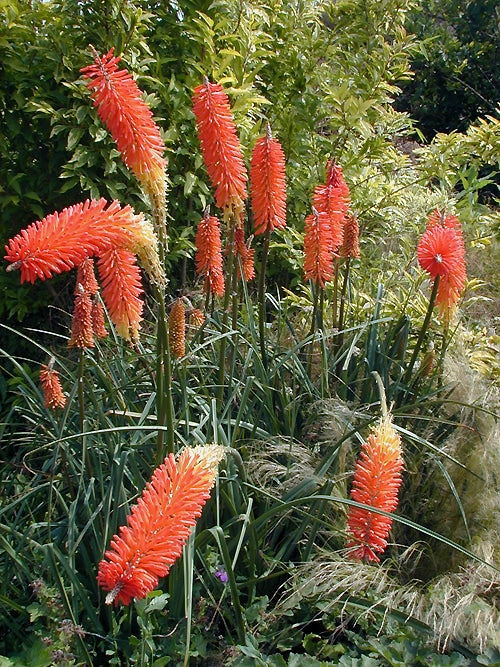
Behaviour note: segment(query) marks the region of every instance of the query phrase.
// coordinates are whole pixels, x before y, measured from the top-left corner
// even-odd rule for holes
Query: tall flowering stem
[[[442,212],[436,209],[428,218],[426,229],[419,241],[417,249],[417,255],[419,264],[429,275],[433,282],[432,292],[430,298],[426,315],[411,358],[405,374],[405,380],[410,381],[412,371],[428,329],[431,319],[434,306],[438,305],[440,315],[447,327],[456,310],[456,306],[466,282],[465,249],[460,222],[456,216]],[[443,340],[443,351],[445,345]]]
[[[455,313],[457,303],[464,288],[466,279],[465,256],[465,249],[460,222],[456,216],[435,210],[428,218],[426,230],[419,241],[417,252],[419,264],[435,281],[439,275],[440,284],[436,297],[436,303],[438,306],[440,316],[447,326]]]
[[[166,211],[166,161],[164,157],[165,146],[151,111],[142,98],[142,93],[128,71],[118,67],[121,58],[114,55],[113,49],[101,57],[91,46],[94,57],[94,63],[82,69],[99,116],[108,128],[126,165],[131,169],[150,199],[153,217],[159,238],[159,249],[158,268],[163,273],[167,248]],[[173,418],[173,407],[171,395],[171,388],[169,346],[164,289],[165,279],[155,280],[157,303],[156,373],[157,419],[159,426],[167,425],[168,451],[174,452]],[[158,453],[161,461],[164,433],[160,427],[157,438]]]
[[[331,233],[333,272],[333,327],[337,327],[338,293],[338,279],[339,263],[337,259],[339,255],[339,250],[343,242],[346,215],[350,200],[350,195],[348,187],[344,179],[341,167],[332,160],[327,162],[326,173],[326,183],[316,186],[313,197],[313,208],[320,213],[325,213],[328,217]]]
[[[356,465],[351,496],[354,501],[391,513],[397,508],[399,488],[401,484],[401,471],[403,467],[400,438],[392,424],[389,416],[384,416],[381,421],[374,429],[362,447],[360,457]],[[356,560],[366,559],[379,562],[378,554],[383,553],[387,545],[387,540],[392,524],[392,518],[361,508],[350,506],[348,520],[348,537],[347,548],[351,549],[349,557]]]
[[[215,189],[215,197],[216,205],[223,210],[224,218],[228,224],[228,264],[227,268],[228,284],[224,294],[223,317],[222,328],[227,330],[229,315],[229,301],[233,297],[233,315],[237,308],[237,265],[234,252],[235,232],[247,195],[246,187],[247,176],[240,144],[227,95],[220,84],[210,82],[205,76],[203,83],[194,89],[192,100],[204,162],[212,185]],[[224,388],[226,336],[221,339],[219,354],[219,378],[218,405],[222,402]]]
[[[178,559],[210,493],[216,477],[218,464],[224,456],[224,449],[216,444],[184,449],[176,460],[171,453],[157,469],[127,519],[128,525],[120,528],[119,534],[114,536],[108,549],[99,565],[97,579],[99,585],[107,592],[106,604],[120,604],[129,605],[133,598],[142,599],[158,585],[159,579],[166,576],[174,562]]]
[[[359,225],[355,215],[351,213],[347,213],[344,228],[344,236],[342,245],[339,250],[340,257],[344,258],[343,275],[343,279],[340,298],[340,304],[338,322],[338,328],[339,332],[337,345],[339,350],[342,347],[345,311],[345,307],[347,299],[347,289],[349,283],[351,260],[360,256],[359,239]]]
[[[333,262],[334,251],[332,230],[329,215],[325,212],[319,212],[313,207],[313,212],[305,219],[304,252],[304,274],[306,279],[311,280],[315,288],[314,295],[313,311],[310,334],[313,335],[316,328],[316,323],[318,316],[318,305],[319,291],[323,292],[326,282],[331,281],[334,275]],[[310,345],[309,366],[311,366],[312,360],[313,343]],[[319,319],[322,323],[322,312],[319,312]],[[324,302],[321,298],[321,307]]]
[[[250,176],[251,180],[251,197],[255,236],[264,235],[258,291],[259,309],[259,331],[262,363],[267,367],[267,356],[265,344],[265,273],[270,241],[270,233],[276,229],[283,229],[286,225],[286,193],[285,170],[285,157],[280,143],[272,137],[271,129],[268,122],[266,129],[266,135],[258,139],[252,152]]]

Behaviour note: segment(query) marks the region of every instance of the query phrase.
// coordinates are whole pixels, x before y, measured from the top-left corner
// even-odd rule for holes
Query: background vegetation
[[[268,368],[261,363],[252,283],[244,293],[222,401],[216,401],[220,313],[216,309],[202,333],[191,332],[187,356],[173,368],[176,445],[216,441],[231,448],[225,468],[187,552],[157,593],[127,610],[104,607],[95,579],[96,564],[150,475],[155,455],[154,304],[138,349],[132,350],[114,337],[85,355],[85,414],[77,409],[79,359],[66,349],[74,284],[67,274],[48,282],[19,286],[17,273],[0,273],[1,367],[0,603],[0,665],[95,664],[182,664],[187,642],[192,664],[299,665],[498,664],[498,453],[495,444],[495,407],[498,403],[498,229],[497,190],[500,150],[496,64],[498,26],[489,3],[441,3],[437,18],[433,5],[389,0],[229,2],[164,2],[71,0],[44,2],[0,1],[0,238],[5,241],[31,222],[88,196],[114,198],[148,214],[147,202],[92,108],[78,70],[90,62],[89,44],[104,53],[113,45],[137,80],[163,131],[169,163],[169,299],[181,293],[198,306],[204,301],[194,277],[194,231],[206,205],[213,202],[199,148],[190,98],[204,74],[227,89],[246,159],[268,119],[287,157],[288,227],[272,238],[268,268]],[[302,274],[303,228],[315,185],[323,181],[329,157],[341,163],[361,227],[361,259],[352,263],[343,344],[332,344],[331,288],[327,289],[325,331],[320,332],[312,374],[306,367],[313,295]],[[380,411],[380,395],[373,371],[379,373],[405,444],[405,483],[388,553],[380,568],[345,559],[345,515],[350,479],[359,446]],[[430,333],[439,362],[429,376],[407,366],[427,309],[429,289],[415,261],[415,247],[429,212],[437,206],[455,211],[463,223],[467,247],[469,279],[459,321],[446,333],[434,319]],[[60,416],[45,410],[38,384],[39,364],[54,355],[70,400]],[[213,574],[220,565],[231,575],[227,588]]]

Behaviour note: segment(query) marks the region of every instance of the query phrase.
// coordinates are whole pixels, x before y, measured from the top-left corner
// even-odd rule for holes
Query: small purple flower
[[[228,575],[223,566],[222,565],[218,565],[214,573],[214,576],[220,580],[220,582],[224,584],[228,582]]]

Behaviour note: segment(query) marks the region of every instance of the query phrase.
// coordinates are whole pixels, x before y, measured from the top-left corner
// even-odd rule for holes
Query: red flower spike
[[[141,298],[142,291],[140,271],[134,254],[124,249],[112,249],[103,253],[98,260],[98,269],[102,287],[102,296],[110,318],[116,328],[117,333],[127,340],[137,341],[142,314],[143,302]]]
[[[52,368],[51,364],[47,365],[43,364],[40,371],[40,381],[44,397],[44,403],[46,408],[50,408],[54,410],[58,408],[63,408],[66,403],[66,398],[62,390],[59,374]]]
[[[92,318],[92,326],[94,335],[100,338],[104,338],[108,336],[108,333],[105,324],[104,309],[101,301],[97,298],[92,300],[92,310],[91,314]]]
[[[75,290],[75,295],[79,293],[79,284],[83,287],[84,292],[94,296],[100,290],[95,276],[94,263],[91,258],[87,258],[78,266]]]
[[[304,272],[306,280],[311,280],[324,289],[326,281],[327,282],[333,279],[333,240],[330,219],[327,213],[319,213],[315,211],[306,218],[305,225],[304,248]]]
[[[401,482],[401,471],[403,467],[400,437],[392,426],[390,418],[386,416],[373,431],[363,445],[359,459],[356,465],[351,496],[354,501],[391,513],[396,509],[398,502],[398,493]],[[392,524],[391,518],[363,509],[351,506],[349,509],[348,524],[349,539],[347,545],[351,550],[348,555],[353,559],[358,560],[365,558],[379,562],[378,553],[383,553],[387,545],[387,540]]]
[[[445,321],[449,321],[453,314],[466,282],[465,250],[460,223],[456,216],[443,214],[436,210],[429,217],[426,230],[420,239],[417,250],[417,255],[420,266],[429,273],[430,277],[434,280],[439,276],[440,280],[437,291],[436,300],[441,315]]]
[[[227,95],[220,84],[212,83],[205,79],[203,84],[196,87],[193,94],[193,110],[196,117],[199,138],[201,145],[203,157],[212,186],[216,188],[215,195],[216,205],[222,209],[234,209],[235,213],[239,213],[243,207],[243,203],[247,196],[246,189],[247,176],[240,145],[232,115]]]
[[[185,356],[185,331],[186,327],[185,314],[185,307],[182,299],[176,299],[170,312],[169,319],[169,334],[170,352],[174,358],[179,359]]]
[[[327,174],[326,183],[315,188],[313,199],[313,207],[320,213],[324,213],[328,214],[332,231],[332,239],[333,249],[336,254],[343,241],[343,231],[345,222],[345,218],[350,200],[350,196],[348,187],[344,180],[341,167],[331,160],[327,164]]]
[[[254,235],[264,234],[268,229],[271,233],[274,229],[283,229],[286,225],[286,194],[285,171],[285,158],[281,145],[278,140],[272,139],[269,124],[266,136],[259,138],[256,143],[252,153],[250,174],[251,182],[252,207],[254,218]]]
[[[237,227],[235,230],[234,246],[235,254],[241,258],[241,263],[243,271],[243,276],[245,281],[248,282],[255,277],[254,256],[254,250],[247,245],[244,236],[244,231],[242,227]],[[239,267],[238,265],[238,277],[241,277]]]
[[[141,496],[133,507],[127,521],[128,525],[120,528],[119,535],[114,535],[109,548],[99,565],[97,579],[99,585],[108,593],[106,603],[130,605],[132,598],[142,599],[158,585],[159,578],[167,575],[171,566],[178,558],[209,496],[216,477],[218,464],[224,456],[224,449],[216,444],[184,449],[176,461],[172,453],[154,472],[151,482],[147,484]]]
[[[87,257],[99,255],[104,251],[112,247],[132,247],[143,234],[142,215],[136,215],[128,204],[122,209],[116,200],[109,204],[102,198],[98,200],[88,200],[49,215],[39,221],[33,223],[10,240],[5,247],[6,252],[5,259],[11,263],[7,270],[21,269],[21,283],[27,281],[34,283],[37,278],[44,280],[81,264]]]
[[[70,348],[81,348],[79,349],[94,347],[92,311],[92,301],[89,293],[85,292],[81,283],[77,283],[73,314],[71,335],[66,347]]]
[[[148,191],[164,191],[166,162],[163,156],[165,148],[159,128],[153,120],[152,112],[142,98],[142,93],[127,69],[117,69],[121,58],[113,55],[114,48],[101,57],[95,52],[95,63],[80,70],[88,80],[87,87],[92,93],[91,97],[101,119],[108,128],[122,156],[124,162]]]
[[[204,314],[201,310],[197,308],[193,308],[188,312],[190,326],[197,328],[200,328],[204,323],[206,319]]]
[[[220,222],[217,217],[208,215],[208,211],[198,225],[195,241],[196,247],[196,273],[205,277],[205,294],[208,290],[212,293],[218,296],[223,296],[225,289],[223,270],[223,265],[220,230]]]
[[[343,244],[340,248],[339,253],[341,257],[347,257],[356,258],[360,257],[359,238],[359,225],[356,218],[353,214],[347,214],[345,220]]]

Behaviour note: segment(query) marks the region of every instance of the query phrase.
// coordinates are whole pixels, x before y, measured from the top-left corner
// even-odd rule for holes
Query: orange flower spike
[[[398,493],[401,482],[401,471],[403,467],[400,438],[393,427],[389,417],[385,417],[369,436],[367,441],[363,444],[359,460],[356,465],[351,496],[354,501],[391,513],[396,509],[398,502]],[[346,547],[354,549],[348,555],[353,559],[359,560],[364,559],[379,561],[378,553],[383,553],[387,545],[387,540],[392,524],[391,518],[352,506],[349,508],[348,525],[349,539]]]
[[[433,278],[437,276],[448,276],[463,272],[465,254],[464,249],[463,241],[456,229],[448,227],[443,227],[435,226],[426,230],[419,241],[417,252],[418,261],[422,268]]]
[[[127,340],[137,341],[142,316],[143,302],[141,298],[142,291],[140,271],[133,253],[123,249],[111,249],[102,254],[98,260],[98,269],[102,287],[102,296],[110,318],[116,328],[117,333]]]
[[[163,156],[165,148],[159,128],[153,120],[152,112],[142,98],[142,94],[128,70],[117,68],[121,58],[113,55],[114,50],[112,47],[109,52],[101,57],[94,51],[94,64],[85,67],[80,70],[88,80],[87,87],[92,93],[91,97],[101,119],[108,128],[115,142],[125,164],[129,167],[136,177],[147,189],[164,188],[166,161]]]
[[[448,322],[452,317],[466,281],[465,248],[460,223],[456,216],[443,214],[436,210],[429,217],[426,230],[420,239],[417,250],[417,255],[420,266],[429,273],[430,277],[434,280],[439,276],[440,280],[437,290],[436,303],[444,320]]]
[[[98,200],[88,200],[49,215],[39,221],[33,223],[10,240],[5,247],[6,252],[5,259],[11,263],[6,270],[11,271],[19,268],[21,272],[21,283],[27,281],[34,283],[37,278],[44,280],[79,265],[88,257],[98,255],[112,246],[125,247],[135,244],[142,234],[143,215],[136,215],[129,205],[122,208],[116,200],[109,204],[102,198]]]
[[[341,167],[333,161],[327,162],[327,174],[326,183],[315,188],[313,199],[313,206],[319,213],[323,212],[328,214],[332,228],[332,237],[333,249],[336,252],[343,242],[343,231],[346,213],[350,202],[350,195],[348,187],[343,176]]]
[[[58,372],[52,369],[52,362],[48,365],[42,364],[40,372],[40,381],[44,397],[44,404],[46,408],[50,408],[54,410],[57,408],[63,408],[66,403],[66,398],[63,392]]]
[[[106,603],[130,605],[132,598],[142,599],[158,585],[159,578],[167,575],[171,566],[181,554],[183,548],[209,495],[217,473],[217,467],[224,455],[224,449],[216,444],[184,449],[176,460],[172,454],[157,468],[127,520],[128,525],[120,528],[119,535],[114,535],[109,548],[99,565],[97,579],[99,585],[108,593]]]
[[[92,300],[92,309],[91,313],[92,321],[92,327],[94,335],[100,338],[104,338],[108,336],[108,334],[105,323],[104,310],[102,303],[99,298]]]
[[[205,293],[209,290],[214,294],[218,296],[223,296],[225,289],[220,228],[220,222],[217,217],[209,215],[208,208],[198,226],[195,239],[196,251],[196,273],[205,277]]]
[[[182,299],[176,299],[170,312],[169,321],[170,352],[174,358],[179,359],[185,356],[185,337],[186,331],[185,308]]]
[[[75,293],[74,310],[73,314],[71,335],[66,347],[70,348],[81,348],[79,349],[94,347],[92,311],[92,301],[89,293],[85,291],[81,283],[77,283]]]
[[[265,136],[258,139],[252,152],[250,176],[251,182],[252,207],[254,218],[254,235],[264,234],[268,229],[271,233],[274,229],[283,229],[286,225],[286,194],[285,171],[285,159],[281,144],[277,140],[272,138],[270,127],[268,123]]]
[[[247,245],[244,236],[244,231],[242,227],[237,227],[235,230],[234,246],[235,254],[241,258],[241,263],[243,271],[243,276],[245,281],[248,282],[255,277],[254,256],[254,250]],[[238,277],[240,277],[239,266],[238,268]]]
[[[83,287],[84,292],[94,296],[100,290],[95,276],[94,263],[92,258],[86,258],[78,267],[75,291],[75,295],[79,293],[79,284]]]
[[[360,258],[359,237],[359,225],[356,218],[353,214],[347,214],[345,221],[343,242],[338,254],[342,257]]]
[[[201,145],[203,157],[212,186],[216,188],[215,195],[216,205],[222,209],[234,209],[235,213],[239,213],[243,208],[243,203],[247,196],[246,188],[247,176],[240,145],[232,115],[227,95],[220,84],[212,83],[205,77],[203,83],[194,89],[193,98],[193,110],[196,117],[199,138]]]
[[[320,213],[314,210],[312,214],[307,217],[305,223],[304,250],[304,272],[306,280],[311,280],[324,289],[326,281],[327,282],[333,279],[333,240],[332,231],[328,214],[324,212]]]
[[[199,308],[194,308],[189,311],[189,325],[195,328],[200,328],[204,323],[206,318],[204,314]]]

